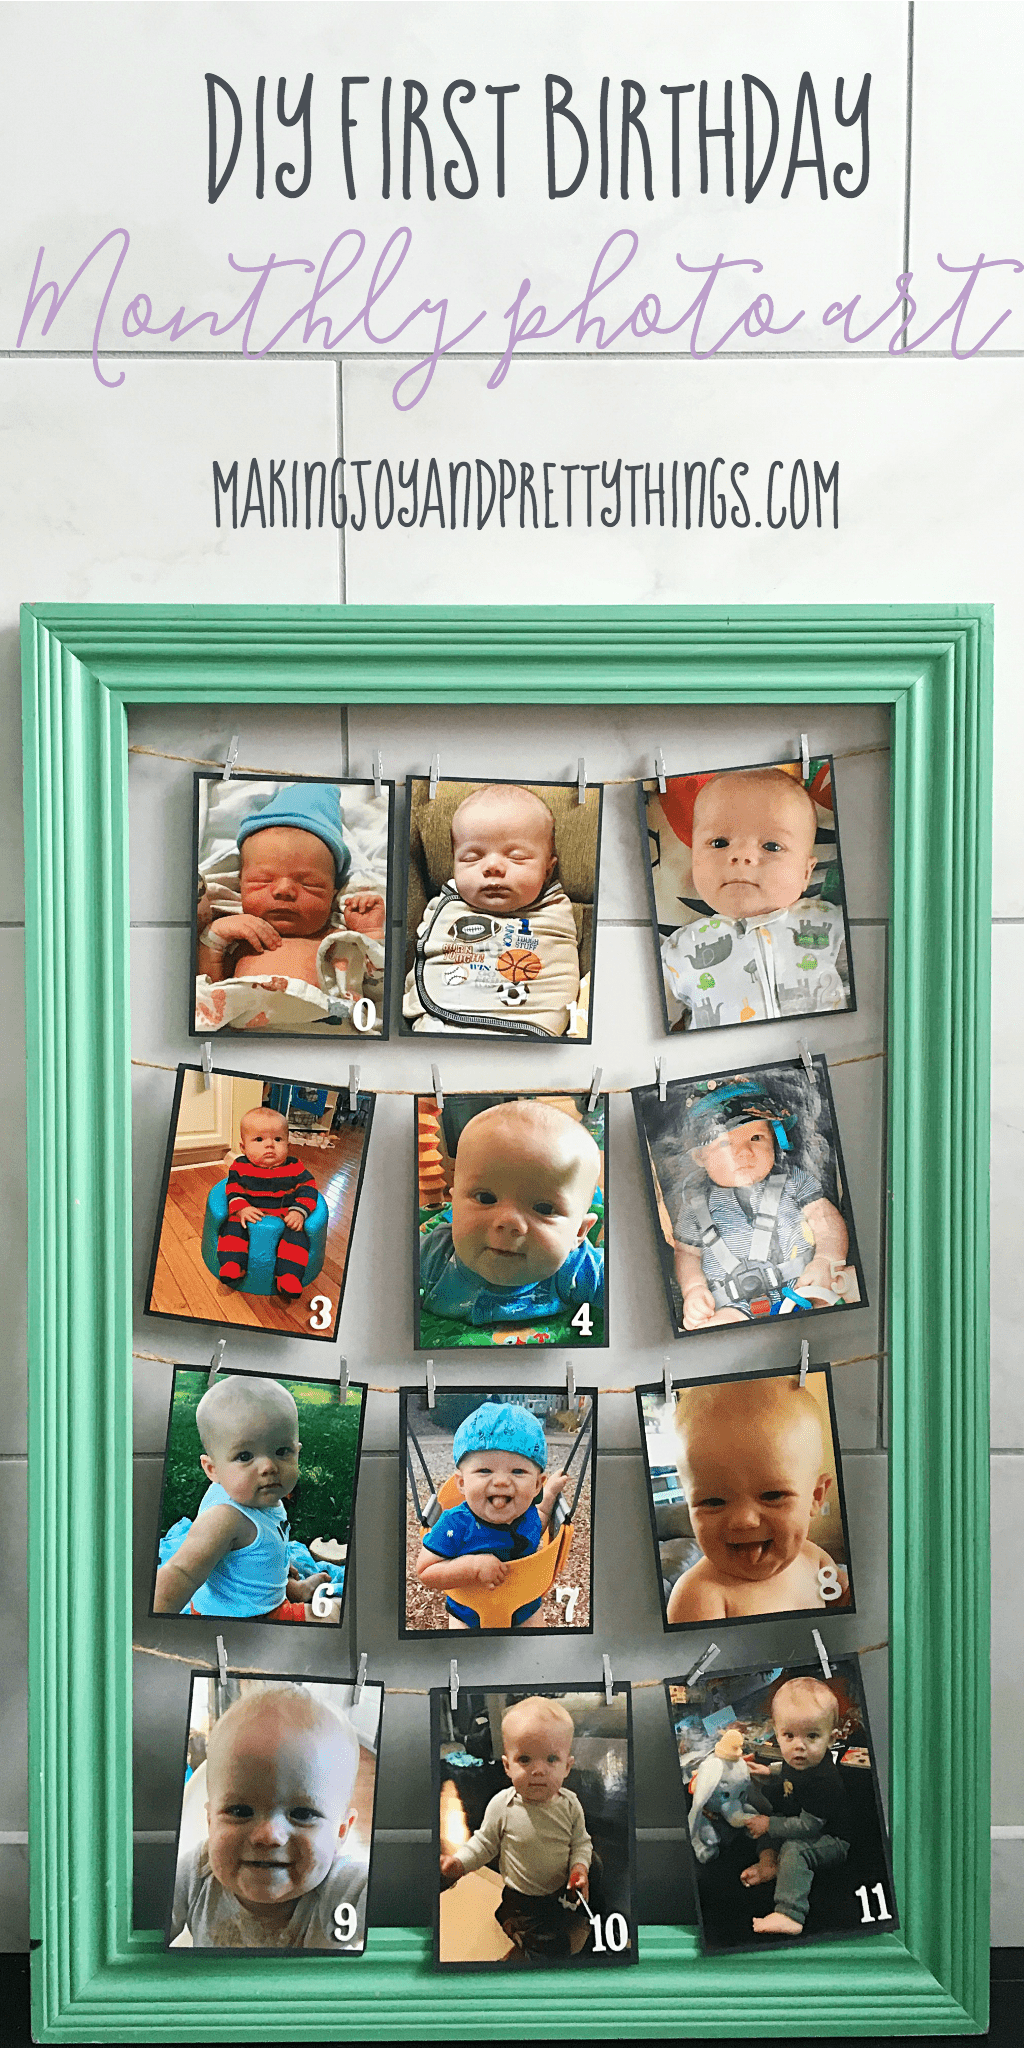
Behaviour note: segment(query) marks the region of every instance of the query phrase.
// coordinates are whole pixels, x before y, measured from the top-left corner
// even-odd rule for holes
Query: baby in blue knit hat
[[[240,911],[215,918],[198,934],[198,973],[212,984],[252,979],[271,996],[308,988],[328,995],[337,983],[336,964],[327,957],[332,948],[346,956],[353,951],[344,934],[355,935],[360,968],[368,955],[371,979],[382,983],[383,946],[386,932],[386,903],[382,894],[365,889],[345,896],[341,905],[342,927],[333,923],[334,903],[351,867],[337,784],[309,781],[281,786],[268,803],[246,815],[238,829]],[[232,1018],[218,1016],[215,1002],[210,1017],[197,1020],[210,1026]],[[346,990],[356,999],[365,992],[365,972],[358,988]],[[238,1021],[273,1025],[272,1015]]]
[[[546,1477],[547,1449],[542,1422],[525,1406],[487,1401],[465,1419],[455,1434],[452,1454],[464,1503],[446,1512],[425,1533],[415,1567],[417,1577],[428,1589],[445,1592],[449,1630],[481,1629],[481,1620],[471,1603],[474,1588],[494,1588],[507,1579],[510,1561],[536,1552],[568,1475],[560,1470]],[[512,1628],[542,1628],[539,1597],[513,1612]]]

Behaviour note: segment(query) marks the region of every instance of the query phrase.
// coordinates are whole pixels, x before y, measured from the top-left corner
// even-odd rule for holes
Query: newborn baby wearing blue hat
[[[379,1011],[383,990],[386,907],[382,894],[365,890],[345,896],[340,906],[343,924],[334,923],[335,900],[351,868],[338,788],[332,783],[301,782],[280,787],[269,802],[247,814],[238,829],[240,912],[217,917],[199,934],[196,1029],[216,1029],[227,1023],[249,1029],[302,1029],[304,1025],[337,1024],[351,1029],[354,1003],[367,996]],[[229,989],[239,981],[245,989]]]
[[[443,1513],[424,1536],[416,1564],[416,1575],[427,1588],[445,1592],[449,1630],[481,1629],[480,1616],[471,1603],[474,1588],[495,1588],[507,1578],[511,1560],[536,1553],[567,1475],[560,1470],[545,1478],[548,1452],[542,1423],[529,1409],[515,1404],[486,1402],[466,1418],[455,1434],[452,1452],[464,1504]],[[513,1612],[512,1627],[541,1628],[539,1597]],[[451,1595],[464,1595],[467,1604]]]

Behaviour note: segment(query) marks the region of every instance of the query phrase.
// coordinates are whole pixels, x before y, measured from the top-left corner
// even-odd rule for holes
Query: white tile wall
[[[24,1405],[19,1017],[21,937],[16,606],[19,600],[250,602],[714,602],[984,600],[996,603],[994,1327],[995,1822],[1022,1823],[1017,1700],[1021,1643],[1014,1589],[1024,1513],[1024,1426],[1017,1359],[1022,1090],[1013,1028],[1024,994],[1021,805],[1022,358],[1012,322],[1003,360],[779,360],[518,362],[499,394],[485,390],[486,365],[445,363],[423,405],[403,416],[392,405],[393,365],[325,362],[134,362],[117,393],[100,389],[86,360],[0,360],[5,489],[0,505],[0,701],[10,742],[0,755],[0,957],[11,1059],[0,1084],[5,1185],[14,1192],[1,1267],[9,1341],[0,1364],[0,1536],[16,1559],[24,1514]],[[759,480],[771,459],[841,460],[841,528],[778,533],[564,525],[551,529],[375,531],[214,529],[211,460],[332,455],[343,425],[346,454],[398,460],[447,460],[746,460]],[[16,96],[0,149],[40,169],[27,210],[8,209],[0,229],[3,336],[18,325],[11,294],[40,240],[65,264],[104,192],[121,195],[125,120],[135,123],[137,255],[168,291],[186,268],[198,294],[223,277],[222,240],[252,235],[256,214],[240,188],[220,214],[201,213],[198,254],[184,263],[177,185],[205,158],[203,104],[182,83],[205,68],[254,73],[264,64],[260,9],[144,10],[145,62],[117,123],[95,117],[115,88],[95,10],[64,9],[43,153],[29,95]],[[1014,91],[1020,30],[1013,8],[956,5],[916,9],[911,258],[1019,253]],[[904,8],[688,8],[693,59],[715,78],[732,48],[764,78],[834,58],[839,21],[849,76],[870,67],[880,83],[871,207],[822,210],[825,234],[869,298],[901,268]],[[136,756],[132,764],[133,963],[137,1054],[161,1061],[191,1056],[183,1038],[189,769]],[[388,717],[311,711],[288,724],[263,711],[246,719],[241,758],[364,772],[379,741],[389,773],[422,766],[438,743],[447,769],[500,759],[485,708],[426,724],[413,708]],[[353,1250],[372,1280],[346,1308],[346,1347],[386,1381],[415,1377],[396,1300],[409,1248],[393,1242],[389,1193],[412,1154],[402,1104],[382,1102]],[[400,1683],[430,1683],[444,1672],[444,1644],[398,1647],[389,1621],[396,1589],[379,1533],[395,1520],[394,1400],[372,1396],[346,1649],[373,1648]],[[830,1030],[830,1044],[860,1051],[877,1044],[884,1006],[885,755],[866,755],[841,767],[845,837],[862,1009]],[[836,1374],[861,1610],[831,1624],[837,1644],[884,1637],[885,1463],[878,1447],[878,1371],[868,1364]],[[795,706],[760,721],[709,713],[697,734],[678,714],[609,711],[587,722],[591,774],[643,773],[656,745],[700,748],[708,762],[778,752],[804,727],[819,745],[821,714]],[[631,1401],[610,1395],[604,1406],[598,1628],[615,1619],[614,1580],[648,1601],[632,1668],[653,1676],[666,1664],[635,1507],[640,1481]],[[599,1363],[612,1385],[659,1367],[669,1339],[648,1263],[628,1104],[613,1114],[619,1244],[611,1253],[617,1344]],[[627,875],[629,793],[610,793],[601,951],[603,1057],[609,1079],[627,1079],[619,1033],[640,1007],[648,1050],[655,1020],[651,971]],[[425,1847],[402,1832],[426,1827],[424,1701],[392,1698],[385,1718],[377,1898],[381,1917],[414,1915]],[[9,1572],[3,1590],[7,1671],[0,1784],[0,1946],[26,1944],[23,1591]],[[173,1827],[185,1668],[137,1657],[137,1826],[153,1835]],[[881,1063],[836,1070],[836,1095],[873,1302],[878,1300]],[[329,17],[299,5],[275,24],[280,69],[300,75],[314,32],[321,68],[380,71],[378,10],[356,5]],[[632,68],[633,9],[529,9],[555,69]],[[144,1617],[168,1387],[167,1368],[140,1362],[136,1372],[139,1641],[162,1639]],[[135,1070],[136,1310],[146,1263],[171,1077]],[[642,1827],[663,1823],[679,1790],[659,1694],[637,1693]],[[482,11],[389,8],[388,30],[427,67],[457,28],[469,73],[486,37]],[[212,705],[197,716],[150,712],[132,722],[137,743],[218,758],[239,718]],[[994,1844],[993,1940],[1024,1941],[1022,1841],[1001,1835]],[[640,1873],[653,1916],[684,1917],[675,1847],[645,1839]],[[464,278],[492,299],[504,276],[498,211],[481,206]],[[579,752],[574,725],[547,709],[529,715],[541,771],[561,775]],[[136,1347],[203,1360],[209,1334],[136,1316]],[[412,1085],[423,1079],[415,1046],[367,1047],[365,1080]],[[168,1847],[150,1839],[139,1848],[140,1924],[161,1912]],[[808,260],[823,275],[819,217],[802,203],[781,238],[765,214],[762,250],[782,278],[796,218],[818,241]],[[816,1323],[823,1349],[874,1349],[875,1310]],[[415,277],[432,290],[451,215],[438,204],[417,247]],[[884,721],[869,711],[830,720],[836,746],[885,745]],[[884,1731],[886,1656],[874,1653],[865,1672],[876,1735]],[[14,70],[31,55],[37,30],[30,9],[10,11]],[[275,1048],[280,1072],[320,1072],[322,1049]],[[731,1363],[734,1339],[673,1347],[672,1357]],[[581,209],[571,260],[588,258],[599,208]],[[674,33],[680,10],[650,8],[647,40]],[[487,1048],[461,1048],[460,1076],[483,1079]],[[276,1630],[273,1657],[291,1666],[300,1647]],[[88,346],[81,320],[49,345]],[[177,95],[191,108],[183,132],[166,121]],[[500,30],[520,50],[525,9]],[[499,1676],[513,1653],[496,1647],[482,1660]],[[96,169],[92,186],[69,173],[83,159]],[[171,161],[178,184],[150,172]],[[725,232],[713,203],[707,233]]]

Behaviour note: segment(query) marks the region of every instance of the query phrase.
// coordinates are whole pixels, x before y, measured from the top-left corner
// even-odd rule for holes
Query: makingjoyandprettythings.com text
[[[692,529],[839,529],[839,462],[799,457],[757,465],[727,458],[573,462],[419,458],[261,459],[254,455],[212,464],[214,526],[256,531],[279,527],[310,531],[329,525],[361,532],[369,522],[379,530],[482,530],[489,525],[512,530],[661,527]]]

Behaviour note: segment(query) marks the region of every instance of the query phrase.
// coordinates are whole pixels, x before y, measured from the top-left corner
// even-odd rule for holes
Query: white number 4
[[[583,1338],[588,1338],[592,1335],[593,1327],[593,1321],[589,1304],[584,1303],[571,1318],[571,1326],[579,1331]]]
[[[882,1921],[891,1919],[892,1915],[888,1908],[882,1883],[876,1883],[871,1889],[878,1903],[878,1915],[874,1915],[870,1908],[868,1887],[864,1885],[856,1888],[855,1895],[860,1899],[862,1910],[862,1924],[874,1924],[875,1919]]]

